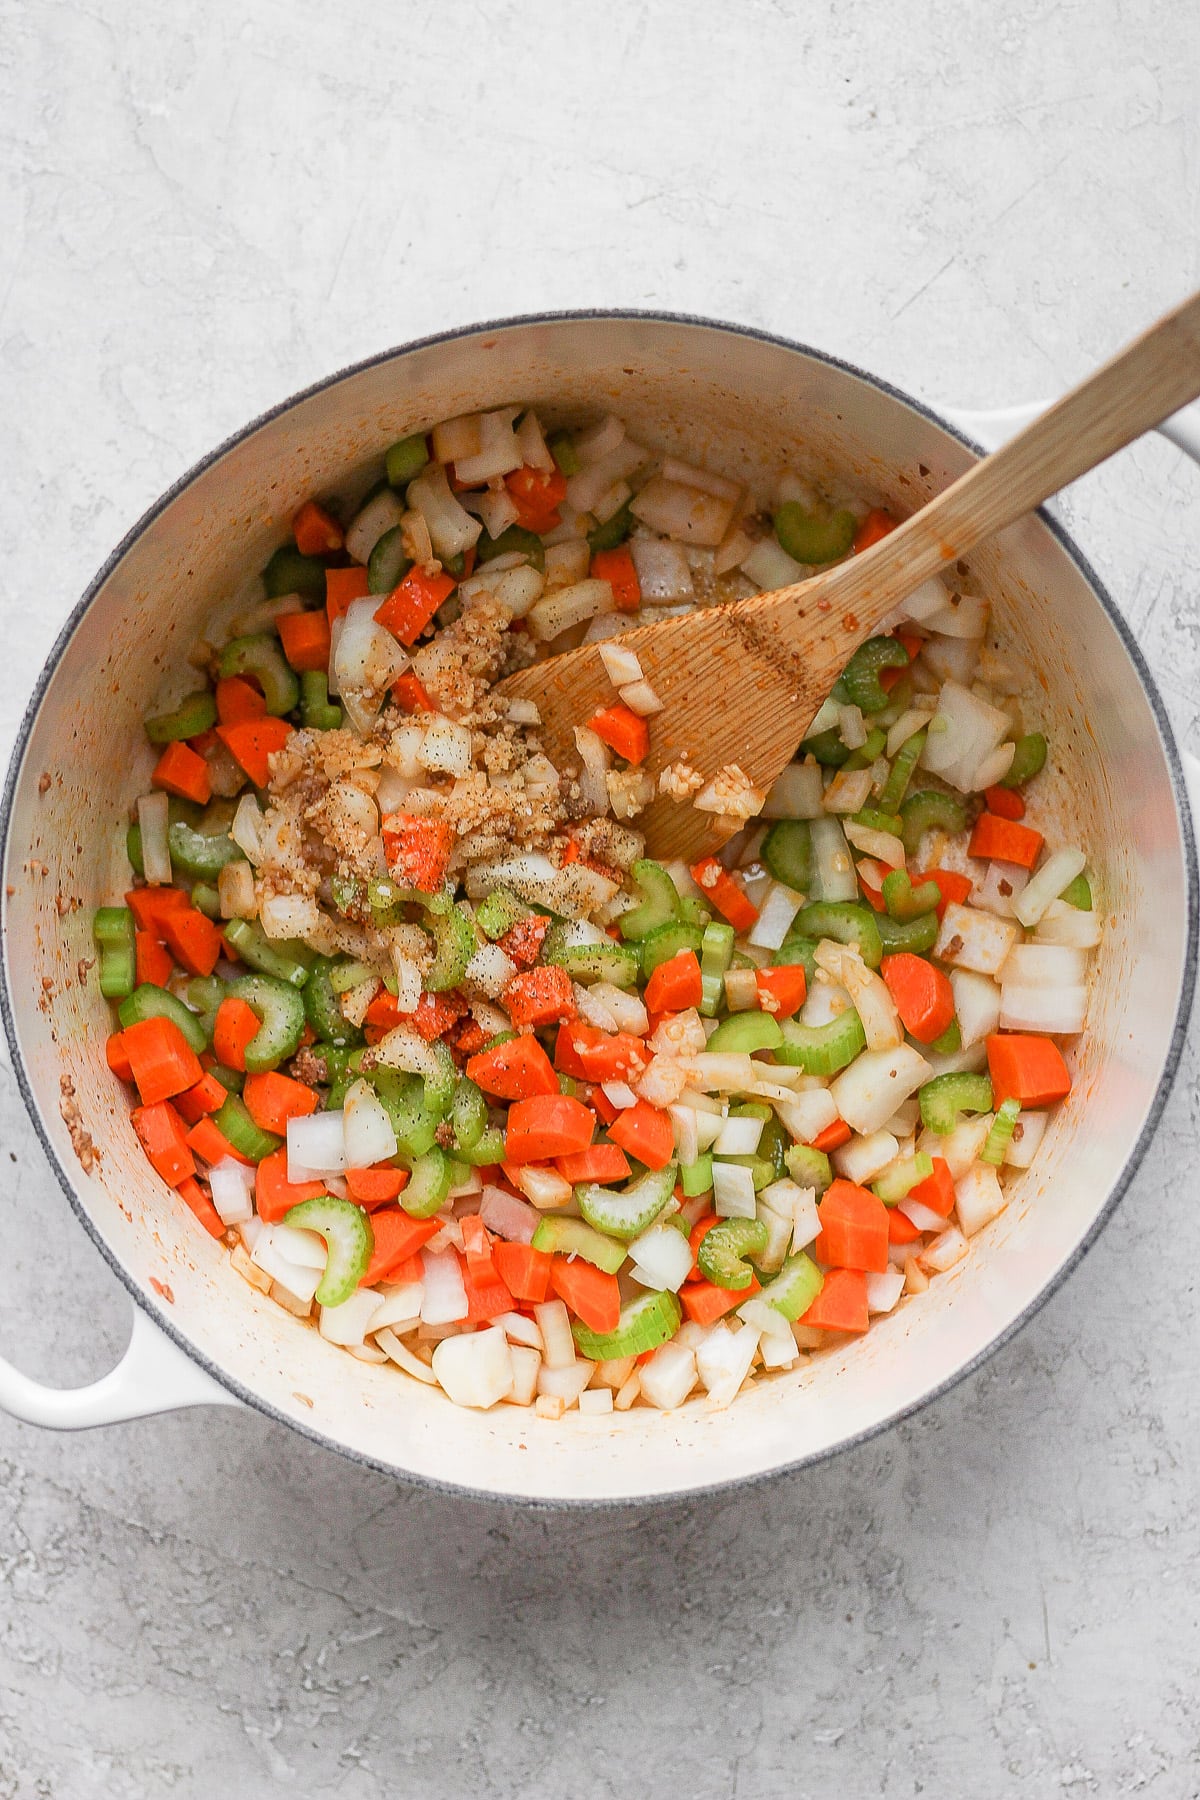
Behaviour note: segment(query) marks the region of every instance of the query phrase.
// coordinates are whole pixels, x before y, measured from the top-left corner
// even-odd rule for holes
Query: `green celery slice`
[[[637,1297],[622,1307],[618,1326],[609,1333],[598,1333],[578,1321],[572,1321],[572,1332],[578,1349],[585,1358],[597,1361],[612,1360],[652,1350],[674,1337],[680,1326],[682,1314],[677,1297],[668,1291],[651,1291]]]
[[[295,1228],[313,1231],[324,1237],[328,1252],[326,1268],[314,1296],[320,1306],[338,1306],[354,1294],[369,1264],[375,1245],[368,1214],[353,1202],[326,1195],[313,1198],[291,1207],[285,1215],[284,1223]]]
[[[577,1255],[605,1272],[615,1274],[626,1260],[625,1245],[596,1230],[584,1220],[556,1215],[543,1217],[538,1223],[531,1241],[533,1248],[554,1254]]]

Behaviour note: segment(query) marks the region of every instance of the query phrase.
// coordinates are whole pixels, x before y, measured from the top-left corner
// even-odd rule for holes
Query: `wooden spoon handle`
[[[1028,512],[1200,395],[1200,292],[1165,317],[994,453],[980,462],[868,551],[819,577],[821,598],[835,607],[853,596],[864,623],[881,618],[925,579]],[[815,596],[816,583],[779,592]]]

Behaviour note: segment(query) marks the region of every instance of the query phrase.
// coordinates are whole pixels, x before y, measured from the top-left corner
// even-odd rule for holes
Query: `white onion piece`
[[[965,1236],[971,1237],[1007,1206],[1008,1197],[1000,1183],[996,1169],[984,1163],[976,1163],[955,1182],[955,1207],[960,1227]]]
[[[939,1233],[945,1226],[945,1218],[927,1206],[908,1196],[899,1202],[898,1210],[921,1232]]]
[[[608,810],[607,773],[611,766],[611,751],[605,742],[589,727],[576,724],[573,733],[582,766],[579,781],[580,792],[590,812],[601,815]]]
[[[762,1119],[750,1116],[733,1116],[725,1119],[713,1145],[714,1152],[719,1156],[753,1156],[757,1151],[764,1123]]]
[[[825,789],[823,797],[823,809],[826,814],[848,814],[856,812],[866,805],[870,799],[873,782],[871,769],[866,768],[853,770],[837,770]]]
[[[661,465],[661,473],[667,480],[708,493],[716,497],[736,502],[743,491],[737,482],[706,469],[686,464],[674,457],[665,457]]]
[[[565,631],[585,622],[598,613],[611,611],[613,602],[611,585],[606,581],[590,578],[544,596],[532,607],[527,615],[531,631],[540,641],[549,642]]]
[[[527,1407],[534,1403],[537,1390],[537,1382],[543,1364],[539,1349],[517,1342],[512,1342],[510,1337],[510,1357],[513,1368],[513,1381],[506,1399],[509,1403]]]
[[[282,1251],[280,1233],[287,1228],[265,1224],[258,1234],[251,1250],[251,1260],[299,1302],[311,1302],[322,1279],[323,1269],[319,1267],[308,1267],[287,1257]],[[292,1231],[289,1235],[294,1239],[306,1234]]]
[[[843,828],[847,839],[853,847],[885,864],[890,869],[904,868],[906,860],[906,854],[902,840],[893,834],[860,825],[848,819]]]
[[[865,1185],[897,1158],[900,1145],[890,1131],[881,1128],[866,1135],[855,1136],[833,1153],[832,1159],[837,1173],[857,1185]]]
[[[628,1252],[635,1265],[635,1277],[651,1288],[676,1292],[691,1273],[693,1260],[691,1246],[681,1232],[670,1225],[653,1226],[628,1245]]]
[[[1005,1163],[1019,1169],[1028,1167],[1032,1162],[1041,1144],[1048,1122],[1048,1115],[1045,1111],[1022,1110],[1015,1121],[1013,1133],[1005,1153]]]
[[[967,1239],[957,1227],[951,1226],[945,1229],[929,1245],[922,1249],[918,1260],[921,1269],[934,1273],[943,1273],[965,1257],[969,1251]]]
[[[968,688],[975,678],[982,640],[962,639],[932,633],[924,640],[921,655],[915,673],[931,675],[943,682],[950,680]]]
[[[943,1136],[929,1131],[922,1132],[917,1149],[932,1156],[941,1156],[947,1164],[955,1181],[964,1174],[976,1160],[990,1131],[994,1116],[990,1113],[961,1119],[952,1132]]]
[[[517,1185],[533,1206],[541,1210],[549,1210],[565,1206],[570,1202],[572,1194],[571,1184],[555,1170],[533,1164],[525,1164],[514,1170]]]
[[[751,1169],[742,1165],[718,1161],[713,1162],[713,1184],[714,1210],[720,1217],[756,1217],[756,1203]]]
[[[369,595],[353,601],[339,621],[341,628],[331,660],[331,687],[343,698],[352,724],[360,731],[370,728],[385,691],[409,663],[408,654],[391,634],[375,621],[374,614],[380,603],[379,596]]]
[[[376,1289],[359,1289],[338,1305],[320,1307],[319,1333],[329,1342],[348,1348],[362,1344],[374,1315],[379,1309],[381,1296]]]
[[[1000,986],[1061,987],[1082,985],[1087,979],[1088,959],[1087,952],[1066,946],[1035,944],[1018,944],[1011,951],[1000,973]]]
[[[387,1160],[396,1154],[397,1141],[390,1117],[371,1084],[364,1079],[353,1084],[345,1096],[343,1116],[344,1151],[347,1168],[362,1169]]]
[[[497,1000],[518,972],[517,966],[500,947],[499,943],[488,943],[478,947],[470,958],[461,985],[470,993],[479,994],[488,999]]]
[[[1010,741],[1001,744],[992,754],[984,758],[977,766],[974,777],[974,786],[977,791],[982,791],[1000,783],[1009,772],[1016,752],[1016,744]]]
[[[908,1045],[901,1045],[887,1050],[865,1051],[831,1083],[830,1092],[839,1116],[855,1131],[867,1135],[881,1128],[899,1103],[929,1078],[930,1069],[926,1059]]]
[[[767,819],[791,818],[798,819],[816,819],[822,815],[823,784],[821,766],[815,762],[791,763],[782,772],[769,791],[761,815]]]
[[[476,454],[454,458],[455,477],[460,483],[470,486],[499,478],[519,468],[522,461],[521,450],[512,428],[513,410],[506,410],[483,414],[480,420],[480,447]]]
[[[424,1287],[421,1308],[421,1319],[427,1325],[440,1325],[454,1323],[467,1317],[468,1305],[459,1256],[453,1248],[435,1251],[426,1246],[421,1251]]]
[[[256,916],[258,908],[252,865],[247,861],[236,858],[224,864],[218,874],[217,883],[221,916],[224,921],[239,918],[249,919]]]
[[[461,497],[464,508],[482,520],[485,530],[492,539],[498,538],[507,527],[517,521],[521,509],[506,488],[489,488]]]
[[[946,907],[934,950],[935,957],[955,966],[993,975],[999,971],[1016,941],[1019,928],[1011,921],[973,907],[952,903]]]
[[[479,1210],[484,1226],[497,1236],[507,1241],[527,1244],[531,1241],[539,1219],[538,1211],[526,1201],[518,1198],[506,1190],[490,1185],[484,1185]]]
[[[1028,883],[1029,871],[1019,865],[992,858],[987,864],[985,877],[972,896],[975,903],[983,909],[1004,916],[1012,916],[1015,902]]]
[[[240,1224],[252,1216],[252,1198],[255,1182],[255,1169],[228,1157],[210,1167],[209,1178],[213,1205],[224,1226]]]
[[[442,1340],[433,1350],[432,1369],[437,1380],[454,1403],[461,1406],[487,1409],[507,1397],[513,1385],[513,1365],[507,1339],[502,1328],[492,1326],[469,1335],[460,1335]]]
[[[937,711],[929,722],[921,765],[964,793],[975,790],[978,768],[999,746],[1010,730],[1009,715],[981,699],[954,679],[945,679],[940,692]]]
[[[868,1273],[866,1279],[866,1287],[868,1311],[872,1314],[884,1314],[892,1311],[903,1293],[905,1281],[903,1269]]]
[[[258,910],[258,918],[265,936],[272,939],[304,938],[319,928],[321,921],[320,909],[316,901],[309,895],[294,894],[270,896],[262,900]]]
[[[605,511],[605,501],[614,487],[624,487],[625,493],[617,505],[622,504],[629,491],[625,479],[649,460],[649,453],[645,448],[626,438],[602,457],[580,469],[567,483],[567,500],[576,513],[590,512],[602,522],[612,514]]]
[[[748,936],[748,942],[752,945],[774,950],[782,945],[793,920],[803,901],[803,896],[784,883],[773,881],[760,905],[759,915]]]
[[[1031,878],[1023,892],[1014,903],[1013,911],[1022,924],[1028,928],[1037,924],[1050,905],[1083,870],[1086,862],[1085,854],[1075,846],[1055,851]]]
[[[868,733],[863,714],[858,705],[848,704],[838,704],[839,734],[844,745],[851,750],[861,748],[867,741]]]
[[[1036,924],[1034,935],[1035,942],[1067,945],[1079,949],[1090,949],[1098,946],[1102,936],[1102,925],[1099,914],[1093,910],[1078,909],[1060,900],[1054,900]]]
[[[614,415],[607,415],[594,425],[575,434],[572,439],[572,446],[580,466],[585,468],[607,456],[620,445],[626,435],[623,422]]]
[[[1082,986],[1055,988],[1007,985],[1002,988],[1000,1024],[1002,1029],[1062,1035],[1075,1034],[1083,1029],[1087,1004],[1087,990]]]
[[[929,578],[911,593],[902,604],[900,611],[904,617],[918,623],[944,610],[949,604],[949,592],[942,580],[936,576]]]
[[[568,1311],[561,1299],[534,1304],[533,1313],[542,1337],[544,1359],[547,1367],[551,1369],[571,1367],[577,1359]]]
[[[433,426],[431,434],[433,455],[438,462],[447,463],[478,454],[482,442],[481,413],[475,412],[441,421]]]
[[[426,1385],[434,1386],[438,1383],[431,1369],[409,1350],[390,1328],[383,1328],[376,1333],[376,1341],[391,1360],[408,1373]]]
[[[346,1167],[343,1112],[338,1110],[316,1112],[307,1116],[290,1118],[286,1127],[288,1178],[290,1182],[299,1182],[329,1174],[342,1174]]]
[[[889,730],[886,747],[887,758],[893,758],[903,746],[907,742],[919,731],[926,727],[932,714],[932,705],[922,708],[913,707],[905,711]]]
[[[659,602],[692,597],[694,591],[692,575],[685,555],[678,545],[658,537],[638,534],[629,540],[629,547],[638,577],[643,602],[651,606]]]
[[[462,777],[470,773],[472,756],[472,734],[469,728],[441,715],[433,715],[425,727],[418,758],[422,767],[430,772]]]
[[[840,822],[831,816],[812,819],[811,834],[813,857],[813,889],[811,898],[826,901],[853,901],[859,896],[855,869]]]
[[[980,1043],[998,1029],[1000,1013],[1000,988],[988,975],[957,968],[951,970],[949,977],[954,998],[955,1014],[959,1024],[963,1050]]]
[[[137,812],[141,835],[143,870],[148,885],[170,885],[173,880],[168,838],[168,794],[157,791],[137,799]]]
[[[525,412],[516,431],[516,440],[521,453],[523,464],[552,474],[556,467],[553,456],[546,443],[541,425],[535,413],[530,410]]]
[[[374,1334],[384,1327],[414,1329],[419,1324],[421,1303],[423,1296],[423,1282],[418,1280],[384,1286],[377,1306],[370,1319],[367,1332]]]
[[[538,1371],[536,1384],[537,1394],[551,1396],[562,1402],[564,1409],[576,1404],[587,1386],[596,1365],[588,1360],[581,1359],[568,1367],[553,1369],[544,1364]]]
[[[632,501],[631,510],[639,520],[660,534],[688,544],[715,547],[723,541],[733,516],[734,499],[719,497],[665,478],[660,475],[651,478]]]
[[[980,596],[957,593],[948,594],[946,604],[937,610],[925,614],[920,621],[927,630],[952,638],[980,640],[986,635],[990,608],[987,600]]]
[[[734,1400],[751,1368],[761,1335],[751,1324],[743,1323],[737,1331],[732,1331],[722,1322],[709,1331],[694,1353],[696,1371],[708,1393],[709,1406],[715,1409],[727,1407]]]
[[[640,1369],[641,1393],[653,1405],[661,1410],[670,1410],[682,1403],[694,1386],[697,1378],[696,1353],[675,1341],[662,1345]]]
[[[466,512],[451,491],[444,467],[433,465],[424,470],[410,485],[407,491],[408,503],[419,512],[427,527],[434,549],[443,560],[465,551],[476,543],[482,531],[481,523]]]
[[[404,502],[389,488],[375,495],[358,513],[345,533],[345,547],[348,554],[360,564],[366,564],[374,547],[385,532],[400,524],[405,512]]]
[[[740,566],[742,571],[763,590],[770,591],[802,581],[809,572],[808,567],[793,560],[773,536],[758,541],[743,559]]]
[[[664,704],[654,688],[648,681],[642,680],[623,685],[618,691],[620,700],[632,711],[640,717],[649,717],[663,710]]]

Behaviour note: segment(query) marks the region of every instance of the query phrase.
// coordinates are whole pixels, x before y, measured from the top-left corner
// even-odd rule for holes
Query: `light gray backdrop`
[[[932,399],[985,405],[1053,394],[1197,283],[1197,8],[1118,0],[963,7],[952,0],[623,4],[161,0],[156,5],[0,0],[0,602],[3,608],[2,750],[58,624],[110,547],[167,483],[253,413],[345,362],[420,333],[506,311],[591,304],[683,308],[769,326],[860,362]],[[819,1796],[1193,1795],[1198,1789],[1197,1216],[1200,1143],[1193,1053],[1144,1167],[1107,1235],[1066,1290],[984,1371],[907,1426],[816,1471],[743,1496],[650,1514],[555,1518],[430,1498],[339,1462],[255,1417],[201,1413],[65,1439],[0,1421],[0,1795],[4,1800],[418,1795],[587,1800],[674,1791],[702,1800]],[[1062,507],[1138,628],[1185,740],[1200,751],[1200,473],[1155,441],[1082,484]],[[73,1221],[1,1069],[0,1351],[69,1383],[107,1368],[128,1333],[129,1304]]]

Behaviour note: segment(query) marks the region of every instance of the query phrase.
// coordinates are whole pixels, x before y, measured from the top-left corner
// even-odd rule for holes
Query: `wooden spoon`
[[[665,709],[649,719],[651,751],[644,766],[653,778],[683,756],[706,780],[735,764],[755,786],[767,790],[792,757],[821,704],[852,653],[920,584],[1200,395],[1200,292],[1172,312],[993,454],[978,463],[876,545],[804,582],[635,629],[618,640],[637,654]],[[499,693],[534,700],[542,713],[544,749],[559,768],[579,764],[573,729],[617,699],[594,643],[563,653],[506,678]],[[741,821],[698,811],[692,804],[657,796],[635,822],[655,854],[692,859],[723,844]]]

